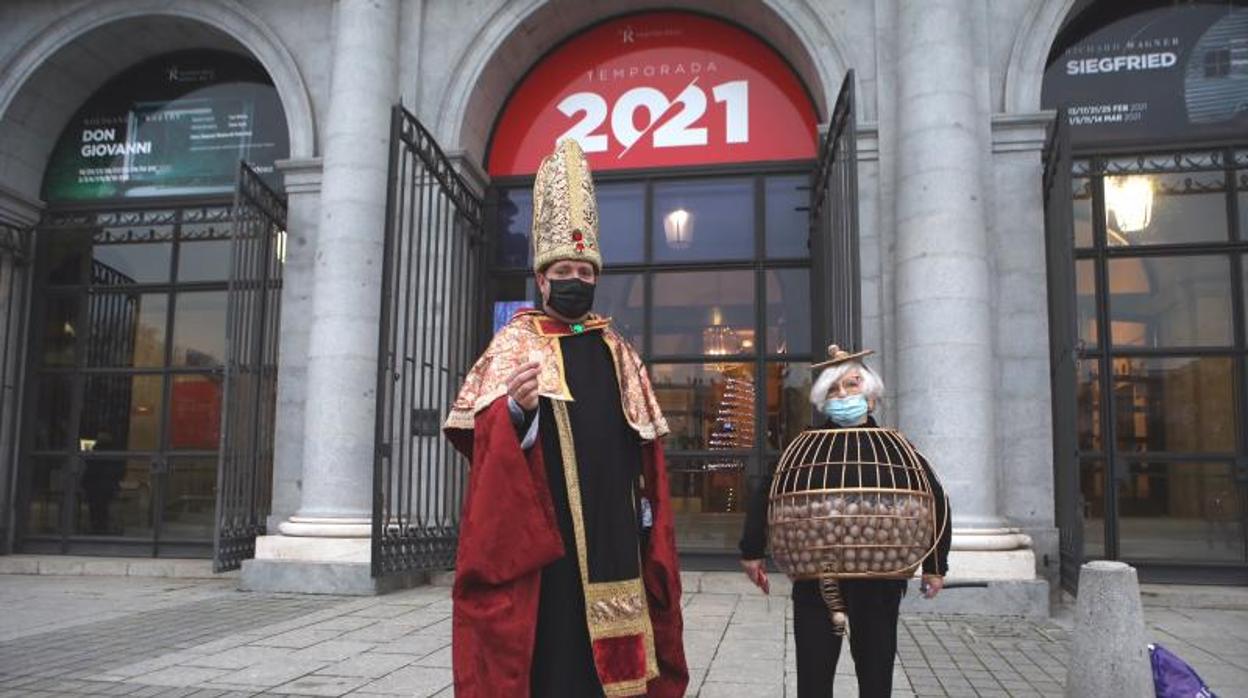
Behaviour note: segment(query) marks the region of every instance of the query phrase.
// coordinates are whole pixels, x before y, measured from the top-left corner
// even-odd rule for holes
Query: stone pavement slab
[[[424,587],[371,598],[245,593],[232,591],[233,581],[0,575],[0,696],[278,696],[452,696],[448,587]],[[899,631],[898,660],[894,677],[894,696],[1061,696],[1069,640],[1069,616],[1050,619],[978,616],[904,615]],[[781,594],[768,599],[733,581],[702,574],[685,598],[686,650],[691,670],[690,696],[795,697],[796,685],[791,606]],[[1248,695],[1248,610],[1241,608],[1176,608],[1155,604],[1145,608],[1150,636],[1191,662],[1222,698]],[[835,696],[858,696],[851,655],[844,649],[836,672]]]

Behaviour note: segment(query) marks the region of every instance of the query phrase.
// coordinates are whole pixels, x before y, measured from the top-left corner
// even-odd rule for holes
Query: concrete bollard
[[[1139,698],[1155,695],[1146,644],[1145,628],[1136,571],[1127,564],[1108,561],[1094,561],[1083,565],[1080,572],[1074,629],[1067,672],[1065,694],[1066,698]]]

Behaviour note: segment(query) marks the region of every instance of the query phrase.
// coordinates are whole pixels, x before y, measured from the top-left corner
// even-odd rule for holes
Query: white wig
[[[861,361],[852,360],[828,368],[821,373],[811,389],[810,398],[811,403],[817,408],[821,408],[831,390],[846,374],[855,369],[859,370],[863,383],[863,395],[877,407],[882,401],[885,389],[882,379]]]

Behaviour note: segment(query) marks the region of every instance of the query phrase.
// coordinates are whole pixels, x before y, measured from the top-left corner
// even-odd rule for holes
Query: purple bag
[[[1216,698],[1216,696],[1208,687],[1190,665],[1160,645],[1149,644],[1150,659],[1156,694],[1156,698]]]

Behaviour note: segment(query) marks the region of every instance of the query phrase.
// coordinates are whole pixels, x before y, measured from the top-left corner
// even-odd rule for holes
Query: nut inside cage
[[[768,515],[770,547],[775,562],[794,580],[832,576],[844,578],[902,578],[910,576],[933,547],[936,528],[936,515],[931,485],[919,455],[897,431],[880,428],[807,430],[785,449],[773,480]]]

